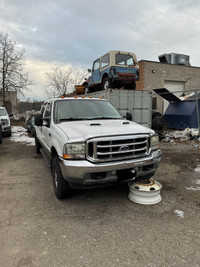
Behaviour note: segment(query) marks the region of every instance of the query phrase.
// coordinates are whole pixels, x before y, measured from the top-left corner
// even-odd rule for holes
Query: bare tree
[[[87,72],[83,66],[78,66],[74,68],[73,77],[73,85],[81,85],[79,84],[83,83],[84,79],[86,76],[87,74],[88,76],[88,70]]]
[[[65,66],[61,66],[57,65],[57,66],[52,67],[50,71],[45,73],[48,83],[48,88],[46,91],[48,96],[58,96],[65,95],[73,91],[75,83],[76,84],[80,84],[83,80],[85,76],[87,73],[84,69],[80,67],[76,67],[69,65]]]
[[[23,94],[24,89],[27,89],[28,85],[34,84],[30,81],[28,77],[28,72],[24,71],[25,61],[25,56],[24,58],[25,51],[24,49],[20,50],[16,50],[16,43],[9,39],[9,38],[8,34],[5,34],[1,32],[0,35],[0,91],[2,91],[3,99],[3,105],[5,104],[6,100],[5,96],[6,92],[11,91],[15,91],[20,94]]]

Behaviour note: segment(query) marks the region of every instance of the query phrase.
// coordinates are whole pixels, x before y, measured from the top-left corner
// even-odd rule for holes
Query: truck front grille
[[[149,136],[147,135],[131,135],[127,136],[109,137],[91,139],[87,141],[87,159],[93,162],[100,162],[113,161],[127,159],[137,158],[146,156],[149,152]]]

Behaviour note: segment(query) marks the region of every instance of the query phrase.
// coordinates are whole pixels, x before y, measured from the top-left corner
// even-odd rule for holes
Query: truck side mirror
[[[88,69],[88,72],[91,73],[91,69]]]
[[[126,115],[126,119],[130,121],[132,121],[132,114],[129,112],[127,112]]]
[[[42,114],[40,113],[38,114],[36,114],[35,117],[35,125],[38,126],[43,126],[43,121]]]

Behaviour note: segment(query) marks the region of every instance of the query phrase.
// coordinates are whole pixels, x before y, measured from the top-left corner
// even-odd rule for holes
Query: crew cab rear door
[[[49,101],[46,105],[43,115],[43,124],[42,128],[41,141],[43,145],[44,149],[45,147],[46,152],[50,152],[51,133],[51,125],[52,107],[52,103],[50,102]]]

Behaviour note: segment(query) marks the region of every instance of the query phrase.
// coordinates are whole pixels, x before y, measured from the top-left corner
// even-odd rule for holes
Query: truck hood
[[[0,115],[0,120],[6,120],[4,119],[8,120],[9,120],[9,119],[8,115]]]
[[[88,120],[86,121],[77,121],[63,122],[57,125],[68,137],[70,140],[77,141],[84,141],[90,138],[97,137],[113,136],[117,135],[132,134],[149,134],[154,131],[148,128],[138,124],[131,121],[121,120]]]

